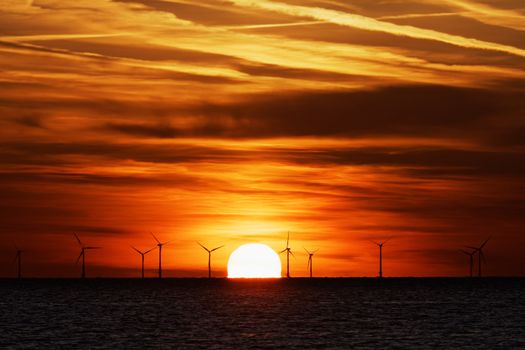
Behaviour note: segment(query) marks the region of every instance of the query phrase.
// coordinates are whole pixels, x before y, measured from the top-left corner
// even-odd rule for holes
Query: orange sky
[[[284,248],[287,231],[291,231],[292,276],[305,276],[307,260],[303,247],[319,250],[314,259],[314,273],[319,276],[376,276],[378,250],[370,241],[394,237],[385,248],[384,274],[388,276],[462,276],[468,272],[468,258],[457,251],[464,245],[476,245],[492,234],[486,249],[488,275],[523,275],[525,233],[525,6],[521,0],[420,0],[416,1],[188,0],[51,0],[33,1],[3,0],[0,15],[0,276],[14,276],[14,243],[24,248],[24,270],[26,276],[78,276],[80,267],[75,265],[79,250],[72,233],[77,233],[87,244],[104,246],[101,251],[88,251],[88,276],[138,276],[140,258],[129,245],[148,250],[154,242],[149,233],[174,242],[163,250],[166,276],[206,276],[207,254],[194,241],[211,246],[227,245],[214,254],[215,275],[224,276],[228,255],[242,243],[264,242],[279,251]],[[155,274],[156,251],[145,257],[149,277]]]

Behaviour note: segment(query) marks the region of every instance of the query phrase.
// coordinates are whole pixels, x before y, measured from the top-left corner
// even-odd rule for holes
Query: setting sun
[[[260,243],[244,244],[236,249],[230,256],[228,262],[228,278],[281,278],[281,264],[278,254],[268,246]]]

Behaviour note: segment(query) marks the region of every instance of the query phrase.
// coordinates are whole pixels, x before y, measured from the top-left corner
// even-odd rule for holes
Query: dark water
[[[208,280],[193,279],[180,280],[101,280],[0,280],[0,349],[44,348],[83,349],[111,348],[124,349],[155,348],[163,349],[178,348],[230,348],[234,349],[259,348],[408,349],[525,349],[525,279],[387,279],[380,281],[373,279],[305,279],[254,281]]]

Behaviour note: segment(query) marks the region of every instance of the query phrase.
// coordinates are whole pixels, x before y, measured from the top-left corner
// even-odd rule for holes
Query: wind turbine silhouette
[[[169,244],[171,241],[171,240],[164,243],[161,243],[153,233],[151,233],[151,234],[157,243],[157,245],[159,249],[159,263],[158,274],[158,278],[161,279],[162,277],[162,247],[165,245]]]
[[[82,259],[82,267],[81,278],[85,278],[86,276],[85,263],[85,251],[88,250],[96,249],[100,249],[102,247],[98,247],[84,246],[84,245],[76,234],[74,232],[74,235],[77,241],[81,248],[81,250],[80,254],[77,259],[77,263],[76,261],[77,265],[81,257]]]
[[[313,274],[313,255],[319,250],[316,250],[312,252],[308,251],[307,249],[303,247],[303,248],[309,256],[308,259],[307,269],[309,269],[310,278],[312,278]]]
[[[22,259],[22,252],[24,252],[15,245],[16,253],[15,257],[13,261],[14,263],[16,260],[17,264],[17,278],[20,279],[21,279],[22,275],[21,271]]]
[[[474,250],[470,252],[468,252],[464,250],[461,250],[459,251],[469,256],[470,268],[470,276],[472,279],[473,275],[473,257],[476,252],[476,250]]]
[[[141,278],[144,279],[144,261],[145,255],[155,249],[156,249],[156,247],[152,248],[151,249],[144,252],[143,252],[139,250],[133,246],[130,247],[135,250],[135,251],[141,255],[142,265],[141,274]]]
[[[472,253],[478,253],[478,277],[482,277],[481,264],[482,266],[482,259],[485,263],[485,257],[483,253],[483,249],[484,247],[491,238],[490,236],[478,247],[466,246],[467,248],[472,249],[475,251]]]
[[[211,278],[211,253],[223,247],[224,247],[224,245],[211,249],[211,250],[207,248],[199,242],[197,242],[202,248],[208,252],[208,278],[212,279]]]
[[[389,238],[382,242],[379,242],[371,241],[379,247],[379,278],[381,278],[383,277],[382,258],[382,251],[384,244],[385,244],[393,237],[389,237]]]
[[[289,246],[289,236],[290,236],[289,232],[288,232],[286,248],[281,251],[280,254],[286,252],[287,262],[287,273],[286,277],[289,278],[290,278],[289,267],[289,256],[291,255],[295,257],[291,251],[291,249]]]

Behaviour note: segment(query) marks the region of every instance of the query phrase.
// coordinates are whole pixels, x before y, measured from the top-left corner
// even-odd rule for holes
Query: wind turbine
[[[474,254],[476,251],[478,254],[478,277],[482,277],[481,266],[482,264],[482,260],[485,261],[485,257],[483,253],[483,249],[486,244],[491,238],[490,235],[479,247],[475,247],[467,246],[467,248],[472,249],[474,250]]]
[[[224,247],[224,245],[211,249],[211,250],[202,245],[200,242],[197,242],[202,248],[208,252],[208,278],[211,278],[211,253],[223,247]]]
[[[159,261],[158,276],[160,280],[162,277],[162,247],[167,244],[171,242],[171,240],[164,243],[161,243],[151,232],[151,234],[157,243],[157,245],[159,249]]]
[[[379,242],[371,241],[379,247],[379,278],[381,278],[383,277],[382,260],[382,249],[384,245],[385,244],[393,237],[391,237],[382,242]]]
[[[17,261],[17,276],[19,280],[22,276],[21,272],[22,256],[22,252],[24,252],[15,245],[16,253],[15,258],[13,262]]]
[[[81,257],[82,259],[82,267],[81,278],[85,278],[86,277],[85,264],[85,251],[88,250],[96,249],[100,249],[102,247],[98,247],[84,246],[84,245],[76,234],[74,232],[74,235],[77,241],[81,248],[81,250],[80,254],[77,259],[77,263],[76,261],[77,265]]]
[[[472,279],[473,275],[473,257],[476,252],[476,250],[474,250],[470,252],[463,250],[459,250],[463,253],[469,256],[470,268],[470,276]]]
[[[312,278],[313,274],[312,272],[313,270],[313,255],[319,250],[316,250],[312,252],[308,251],[307,249],[303,247],[303,248],[307,253],[309,257],[308,256],[308,260],[307,269],[309,269],[310,278]]]
[[[130,247],[135,250],[135,251],[141,255],[142,264],[142,268],[141,270],[142,274],[141,275],[142,279],[144,279],[144,261],[145,255],[155,249],[157,248],[155,247],[153,248],[144,252],[143,252],[132,246]]]
[[[287,262],[287,278],[290,278],[289,267],[289,256],[291,255],[295,257],[291,251],[291,249],[289,246],[289,232],[288,232],[286,248],[281,251],[280,254],[286,252]]]

